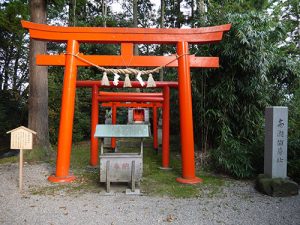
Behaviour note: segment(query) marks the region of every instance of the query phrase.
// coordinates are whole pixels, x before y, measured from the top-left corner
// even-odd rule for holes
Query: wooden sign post
[[[10,148],[13,149],[18,149],[20,150],[19,165],[19,189],[20,193],[22,191],[23,183],[23,150],[26,149],[32,149],[33,138],[33,134],[36,134],[36,132],[27,128],[23,126],[21,126],[19,127],[7,132],[7,133],[11,133],[11,143]]]

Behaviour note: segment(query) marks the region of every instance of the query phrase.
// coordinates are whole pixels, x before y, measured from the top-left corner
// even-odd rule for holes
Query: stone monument
[[[262,192],[268,195],[276,197],[281,197],[294,195],[298,195],[298,185],[287,177],[287,153],[288,131],[288,108],[280,106],[275,106],[271,107],[266,107],[265,114],[265,134],[264,157],[264,174],[260,174],[257,179],[256,184],[257,189]]]
[[[265,140],[264,163],[264,174],[269,176],[272,178],[287,178],[287,155],[288,117],[288,107],[274,106],[276,107],[266,107],[265,116]]]

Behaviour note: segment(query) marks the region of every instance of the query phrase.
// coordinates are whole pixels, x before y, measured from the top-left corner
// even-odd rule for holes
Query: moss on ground
[[[45,151],[44,149],[39,148],[35,148],[31,150],[23,150],[24,160],[25,162],[32,163],[45,162],[49,162],[50,157],[49,156],[48,152],[50,153],[51,150],[47,151],[49,150]],[[8,157],[0,158],[0,164],[4,164],[15,163],[19,162],[19,157],[18,155],[16,156],[12,156]]]
[[[202,172],[197,175],[203,179],[203,183],[191,185],[181,184],[176,182],[176,178],[181,176],[181,168],[180,153],[177,151],[171,151],[170,166],[173,170],[162,170],[159,168],[161,165],[161,155],[154,152],[151,146],[150,140],[147,140],[145,145],[144,156],[143,179],[141,183],[141,191],[145,194],[152,196],[165,196],[179,198],[201,197],[206,196],[211,197],[221,192],[222,188],[226,182],[224,178],[207,173]],[[64,193],[71,194],[78,194],[78,192],[100,192],[101,190],[99,180],[99,169],[90,167],[89,164],[89,143],[85,142],[86,143],[80,143],[73,146],[71,160],[71,170],[77,178],[73,183],[67,184],[55,184],[45,187],[34,187],[30,189],[33,194],[47,194],[51,195]],[[123,140],[120,145],[125,146],[135,146],[137,147],[128,147],[118,149],[122,152],[137,152],[139,145],[138,141],[132,140],[130,145],[127,145]],[[6,159],[10,162],[16,162],[17,157],[13,157]],[[55,162],[55,159],[50,159],[51,164]]]
[[[10,157],[2,158],[0,160],[0,164],[8,164],[17,163],[19,160],[18,156],[14,156]]]
[[[150,195],[168,196],[178,198],[201,197],[205,195],[208,196],[213,196],[221,191],[221,187],[225,184],[225,180],[223,178],[215,176],[211,174],[202,172],[196,176],[203,178],[203,183],[195,184],[191,185],[183,184],[176,182],[176,178],[181,176],[181,165],[180,156],[175,152],[171,152],[170,160],[170,164],[171,170],[162,170],[159,168],[161,165],[161,155],[156,155],[151,148],[147,150],[149,151],[145,151],[144,158],[144,167],[143,180],[141,185],[141,189]]]

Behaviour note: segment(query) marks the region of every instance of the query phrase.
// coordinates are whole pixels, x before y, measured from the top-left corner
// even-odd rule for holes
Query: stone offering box
[[[102,125],[97,125],[96,130],[94,137],[103,138],[109,137],[128,138],[140,138],[141,140],[140,153],[108,153],[104,152],[103,142],[101,142],[101,148],[99,157],[100,161],[100,182],[106,182],[106,189],[107,193],[110,193],[110,182],[126,182],[131,183],[131,190],[129,189],[126,190],[126,194],[138,194],[140,193],[139,189],[134,188],[136,183],[139,184],[142,177],[143,169],[143,138],[146,138],[150,136],[149,126],[144,124],[118,125]]]

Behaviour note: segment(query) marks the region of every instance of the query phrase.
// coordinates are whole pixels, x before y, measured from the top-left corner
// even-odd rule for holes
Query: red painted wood
[[[198,43],[200,44],[216,42],[221,40],[224,32],[229,30],[231,26],[230,24],[210,27],[187,29],[169,28],[164,29],[152,28],[121,28],[83,27],[66,27],[50,26],[42,24],[38,24],[22,20],[21,21],[23,28],[29,29],[31,38],[42,40],[60,41],[75,40],[82,42],[91,42],[114,43],[126,42],[137,43],[154,43],[158,44],[167,43],[176,43],[179,41],[185,41],[191,43]]]
[[[142,103],[132,102],[128,103],[118,102],[113,103],[118,107],[129,108],[151,108],[155,107],[160,108],[162,107],[162,104],[160,103]],[[112,107],[113,102],[106,102],[101,104],[102,107]]]
[[[161,66],[170,67],[179,67],[175,55],[167,56],[133,56],[101,55],[87,55],[79,54],[80,57],[99,66],[106,67],[121,67],[119,66],[128,67],[157,67]],[[190,55],[190,66],[197,68],[219,68],[219,57],[197,57],[193,55]],[[62,54],[58,55],[36,55],[36,61],[37,65],[44,66],[64,66],[65,64],[66,55]],[[79,59],[77,59],[78,66],[91,66],[91,65]]]

